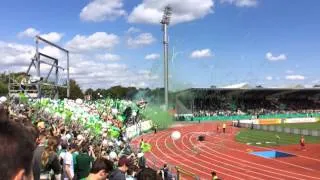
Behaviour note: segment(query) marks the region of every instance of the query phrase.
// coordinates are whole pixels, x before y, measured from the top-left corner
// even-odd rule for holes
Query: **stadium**
[[[255,0],[165,0],[161,1],[143,0],[128,2],[122,0],[56,1],[22,2],[3,2],[0,23],[5,24],[0,33],[0,180],[197,180],[320,180],[320,91],[318,65],[320,55],[318,51],[320,26],[316,23],[319,3],[313,2],[296,4],[285,0],[278,2]],[[61,3],[69,11],[61,11]],[[21,30],[28,23],[34,26]],[[304,11],[297,15],[297,9]]]

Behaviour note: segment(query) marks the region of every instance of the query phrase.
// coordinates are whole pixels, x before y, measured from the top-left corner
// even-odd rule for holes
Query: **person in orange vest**
[[[226,123],[223,123],[223,133],[227,132],[226,131]]]
[[[303,134],[300,139],[300,144],[301,150],[305,150],[305,140]]]

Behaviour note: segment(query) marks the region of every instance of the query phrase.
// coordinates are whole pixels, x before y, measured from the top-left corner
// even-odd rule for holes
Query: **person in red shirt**
[[[301,150],[305,150],[305,140],[303,134],[300,139],[300,144]]]

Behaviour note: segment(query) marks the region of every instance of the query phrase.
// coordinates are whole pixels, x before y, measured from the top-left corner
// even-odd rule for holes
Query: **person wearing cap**
[[[128,160],[126,156],[123,156],[119,159],[118,164],[118,168],[113,171],[110,175],[109,180],[126,180],[126,173],[130,164],[129,159]]]

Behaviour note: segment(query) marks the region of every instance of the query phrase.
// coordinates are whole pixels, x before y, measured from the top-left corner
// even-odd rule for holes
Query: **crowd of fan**
[[[206,116],[222,116],[245,115],[251,115],[255,116],[269,114],[283,114],[306,113],[316,113],[320,112],[320,103],[315,102],[310,100],[298,101],[287,100],[283,100],[276,102],[265,100],[264,101],[260,100],[248,100],[235,103],[230,103],[216,102],[212,101],[205,104],[195,104],[193,110],[194,108],[193,114],[195,117]]]
[[[107,179],[112,180],[140,180],[173,179],[166,165],[161,169],[157,171],[148,167],[141,146],[144,143],[142,139],[138,148],[132,148],[131,144],[124,131],[120,130],[120,135],[115,138],[107,138],[105,134],[101,135],[105,138],[97,138],[79,128],[76,123],[72,123],[68,124],[60,118],[56,117],[54,118],[44,115],[41,120],[32,121],[32,117],[37,111],[30,106],[10,105],[5,106],[0,104],[0,156],[1,160],[0,171],[0,179],[8,180],[13,179],[31,179],[32,175],[35,180],[48,180],[53,179],[58,180],[62,179],[67,180],[103,180]]]

